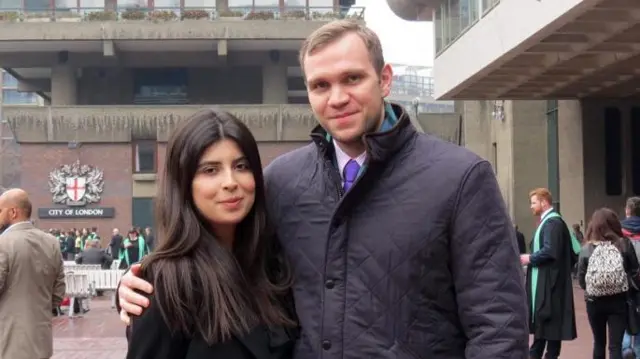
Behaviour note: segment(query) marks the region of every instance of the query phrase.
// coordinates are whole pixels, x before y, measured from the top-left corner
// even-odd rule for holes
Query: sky
[[[367,26],[374,30],[380,38],[382,43],[385,60],[391,63],[398,63],[423,66],[432,66],[434,57],[433,32],[433,26],[432,22],[415,22],[402,20],[393,13],[389,7],[386,0],[356,0],[355,7],[365,7],[365,19]]]

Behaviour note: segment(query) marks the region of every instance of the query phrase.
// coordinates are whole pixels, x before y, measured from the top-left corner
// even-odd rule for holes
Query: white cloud
[[[434,50],[433,22],[412,22],[401,19],[394,14],[389,7],[386,0],[357,0],[355,6],[365,7],[365,19],[368,27],[374,30],[379,36],[382,43],[385,59],[388,62],[401,63],[424,66],[433,66]]]

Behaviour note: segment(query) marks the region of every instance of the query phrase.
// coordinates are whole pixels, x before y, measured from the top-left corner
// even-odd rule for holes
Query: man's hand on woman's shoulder
[[[126,274],[122,278],[118,290],[118,297],[120,308],[120,317],[122,321],[128,325],[130,324],[130,315],[140,315],[143,309],[149,306],[149,300],[142,295],[135,292],[138,291],[150,294],[154,291],[151,283],[139,278],[140,272],[140,264],[134,264]]]

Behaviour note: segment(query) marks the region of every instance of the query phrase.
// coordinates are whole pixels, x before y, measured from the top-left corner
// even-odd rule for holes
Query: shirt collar
[[[551,207],[542,213],[540,218],[543,219],[551,212],[555,209],[552,207]]]
[[[15,223],[7,227],[4,232],[7,232],[8,231],[15,226],[26,223],[31,223],[31,221],[27,220],[28,221],[23,221]]]
[[[352,158],[343,151],[338,145],[334,139],[333,141],[335,150],[336,160],[340,174],[344,179],[343,175],[344,169],[346,165]],[[352,159],[357,162],[360,167],[362,167],[366,159],[366,152],[360,153],[360,155]]]

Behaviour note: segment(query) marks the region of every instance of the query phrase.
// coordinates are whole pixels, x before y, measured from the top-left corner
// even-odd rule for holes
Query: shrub
[[[169,10],[165,10],[161,11],[157,10],[150,13],[149,12],[149,17],[151,20],[158,21],[169,21],[177,19],[178,15],[174,12]]]
[[[5,12],[0,12],[0,21],[15,21],[19,20],[19,14],[18,12],[14,12],[9,11]]]
[[[117,20],[117,13],[113,11],[97,11],[95,12],[91,12],[86,15],[86,20],[91,21],[112,21]]]
[[[144,20],[146,17],[146,13],[143,11],[139,9],[135,8],[129,8],[124,11],[121,15],[122,19],[129,20]]]
[[[258,12],[252,12],[248,14],[245,18],[247,20],[267,20],[274,19],[274,13],[270,11],[260,11]]]
[[[306,18],[306,14],[304,10],[296,10],[294,11],[288,11],[284,13],[283,18],[288,19],[301,19]]]
[[[204,10],[185,10],[182,14],[182,19],[190,19],[194,20],[203,19],[208,19],[210,16],[209,12],[208,12]]]

